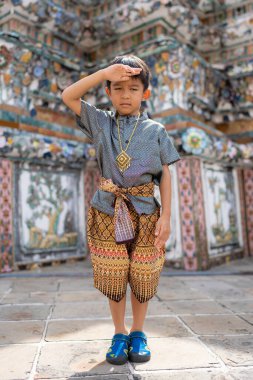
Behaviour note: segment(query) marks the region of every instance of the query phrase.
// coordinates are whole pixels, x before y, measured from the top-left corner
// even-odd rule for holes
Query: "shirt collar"
[[[134,122],[138,117],[138,115],[130,115],[132,116],[124,115],[119,115],[117,111],[116,112],[112,112],[112,117],[115,122],[116,122],[118,116],[118,120],[120,121],[128,119],[130,122]],[[143,121],[142,120],[148,119],[148,116],[147,111],[143,110],[140,110],[141,113],[139,119],[139,120]]]

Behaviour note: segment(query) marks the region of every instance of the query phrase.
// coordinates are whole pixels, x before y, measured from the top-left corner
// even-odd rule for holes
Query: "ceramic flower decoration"
[[[0,67],[1,69],[7,67],[11,59],[11,56],[9,51],[5,46],[1,46],[0,49]]]
[[[251,158],[253,158],[253,146],[248,144],[242,145],[244,144],[240,145],[240,148],[242,156],[244,159],[249,160]]]
[[[194,127],[191,127],[186,130],[182,135],[182,142],[183,148],[186,152],[194,154],[201,154],[207,146],[209,144],[210,140],[208,136],[204,131]]]
[[[96,158],[96,152],[94,146],[91,144],[87,144],[84,151],[86,157],[92,160],[95,160]]]
[[[4,136],[0,136],[0,148],[2,148],[6,146],[6,140]]]
[[[237,148],[235,144],[234,142],[233,144],[233,142],[229,140],[227,144],[226,158],[227,157],[231,159],[233,159],[237,157],[240,153]]]
[[[10,157],[35,158],[44,158],[62,162],[67,162],[67,160],[76,160],[81,161],[87,158],[94,160],[96,159],[95,147],[89,144],[71,143],[54,138],[46,138],[36,135],[31,135],[23,134],[23,135],[12,133],[14,131],[8,132],[8,127],[4,129],[0,130],[0,156],[2,155]]]

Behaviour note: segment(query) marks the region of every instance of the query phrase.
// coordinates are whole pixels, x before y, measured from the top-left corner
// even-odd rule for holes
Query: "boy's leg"
[[[128,359],[128,346],[129,342],[128,333],[125,326],[126,293],[127,287],[129,268],[129,258],[127,250],[124,244],[119,245],[115,243],[114,234],[114,225],[113,216],[104,213],[92,207],[91,207],[88,214],[87,233],[87,238],[90,250],[92,264],[93,268],[94,286],[108,297],[111,313],[115,328],[115,333],[112,339],[111,345],[106,354],[106,360],[112,364],[125,364]]]
[[[148,306],[148,301],[142,303],[138,301],[133,292],[131,292],[131,299],[133,315],[133,322],[129,336],[130,343],[129,344],[128,358],[130,361],[139,363],[149,361],[151,357],[151,353],[149,348],[147,344],[147,336],[143,331],[143,327]]]
[[[110,299],[109,300],[109,304],[113,321],[115,329],[115,334],[119,333],[128,335],[128,332],[125,325],[125,319],[126,299],[126,295],[118,302],[114,301]]]
[[[147,311],[148,306],[148,302],[141,303],[137,300],[132,291],[131,292],[131,299],[133,318],[133,323],[130,332],[135,331],[143,331],[143,327]]]
[[[130,361],[139,363],[148,361],[151,357],[151,353],[147,343],[147,336],[143,331],[143,327],[148,306],[148,302],[156,293],[160,273],[164,262],[165,252],[161,252],[156,249],[154,245],[156,224],[159,217],[159,208],[155,213],[148,215],[144,214],[139,217],[139,230],[136,243],[133,245],[130,257],[131,258],[130,263],[129,280],[131,289],[131,298],[133,314],[133,323],[129,337],[130,340],[128,358]]]
[[[92,207],[91,206],[88,213],[87,232],[87,239],[90,251],[90,255],[93,269],[94,286],[111,300],[117,301],[122,300],[126,293],[128,279],[129,265],[129,258],[127,250],[124,244],[116,244],[114,237],[114,221],[112,215],[108,215]],[[124,308],[124,301],[119,305]]]

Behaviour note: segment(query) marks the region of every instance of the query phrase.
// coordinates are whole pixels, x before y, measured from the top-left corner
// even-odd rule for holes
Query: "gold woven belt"
[[[125,201],[131,202],[127,195],[128,194],[135,196],[150,197],[154,197],[154,182],[150,182],[146,184],[137,186],[130,187],[126,188],[120,187],[113,183],[111,179],[106,179],[103,177],[101,177],[99,188],[100,190],[110,192],[115,195],[115,209],[114,216],[115,238],[116,243],[126,243],[134,240],[134,227],[130,212],[127,205]]]

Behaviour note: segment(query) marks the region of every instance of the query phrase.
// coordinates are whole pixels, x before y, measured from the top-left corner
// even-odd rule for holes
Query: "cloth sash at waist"
[[[116,243],[124,243],[129,242],[134,240],[134,227],[130,212],[127,205],[126,201],[132,202],[128,197],[128,194],[135,196],[150,197],[154,197],[154,182],[150,182],[146,184],[142,185],[125,188],[120,187],[112,182],[112,180],[101,177],[99,188],[100,190],[110,192],[115,195],[114,228],[115,226],[115,239]]]

